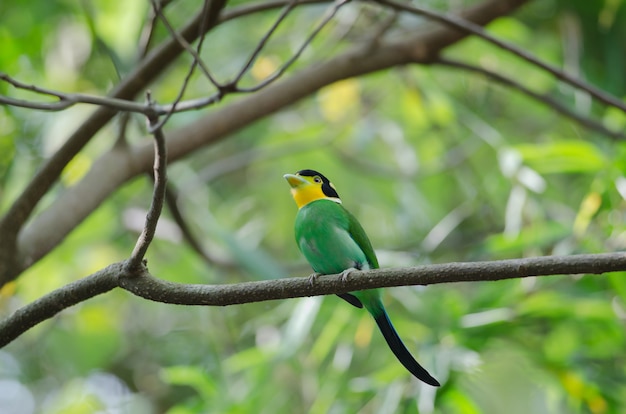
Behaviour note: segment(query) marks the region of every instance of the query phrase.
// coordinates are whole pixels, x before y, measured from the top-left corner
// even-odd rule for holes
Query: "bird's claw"
[[[341,281],[344,283],[348,281],[349,277],[349,274],[353,272],[359,270],[353,267],[343,271],[340,273],[341,277]]]
[[[309,274],[308,281],[310,286],[313,286],[317,279],[321,274],[322,273],[320,273],[315,272],[310,275]]]

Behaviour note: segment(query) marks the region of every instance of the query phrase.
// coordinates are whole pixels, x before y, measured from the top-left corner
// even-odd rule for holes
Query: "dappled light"
[[[470,1],[244,1],[50,2],[35,0],[0,6],[0,413],[367,413],[567,413],[618,414],[626,411],[626,254],[626,52],[626,2],[490,0]],[[340,275],[342,269],[323,270],[330,275],[310,276],[335,257],[316,258],[315,240],[300,252],[293,233],[298,209],[282,176],[306,169],[322,171],[368,235],[381,268]],[[334,295],[355,292],[354,301],[372,299],[364,293],[383,286],[381,300],[407,350],[442,386],[436,388],[417,379],[393,356],[373,317]]]

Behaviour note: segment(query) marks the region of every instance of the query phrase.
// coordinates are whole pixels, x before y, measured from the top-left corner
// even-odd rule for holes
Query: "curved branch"
[[[393,0],[374,0],[374,2],[401,11],[405,11],[417,15],[426,17],[469,34],[475,35],[519,57],[537,67],[551,74],[556,78],[590,94],[590,95],[606,105],[614,107],[626,113],[626,103],[600,89],[577,78],[568,74],[560,69],[541,60],[526,50],[523,49],[489,34],[484,28],[470,21],[451,15],[444,14],[431,10],[410,4],[400,3]]]
[[[562,115],[571,119],[583,127],[600,133],[614,139],[625,139],[626,135],[621,132],[608,129],[601,123],[577,113],[562,104],[552,97],[535,92],[518,82],[512,79],[490,70],[463,62],[445,58],[438,58],[434,63],[452,68],[461,69],[480,74],[503,85],[510,87],[543,104],[553,109]]]
[[[63,287],[26,306],[0,322],[0,347],[4,346],[38,323],[52,317],[62,310],[118,286],[140,297],[157,302],[185,305],[224,306],[264,301],[311,296],[337,294],[364,289],[459,282],[493,281],[534,276],[546,276],[564,274],[598,274],[626,270],[626,253],[587,254],[568,256],[552,256],[484,262],[454,263],[427,265],[408,268],[382,269],[352,272],[345,282],[341,274],[320,276],[312,286],[308,277],[301,277],[221,285],[182,284],[155,279],[144,266],[132,270],[125,262],[116,263],[92,275]]]
[[[407,268],[380,269],[351,272],[347,281],[342,280],[342,275],[326,275],[318,277],[312,286],[309,277],[290,278],[220,285],[182,284],[160,280],[153,277],[146,271],[142,277],[120,278],[120,286],[136,295],[152,301],[183,305],[225,306],[263,301],[345,293],[353,291],[377,288],[464,282],[494,281],[535,276],[547,276],[565,274],[597,274],[626,270],[626,253],[588,254],[565,256],[551,256],[494,261],[466,262],[426,265]]]
[[[153,239],[161,212],[163,207],[167,185],[167,150],[165,142],[165,138],[161,127],[157,126],[153,132],[154,138],[154,162],[153,166],[154,174],[154,185],[152,201],[146,216],[144,227],[137,241],[130,258],[127,263],[130,269],[136,269],[140,267],[150,244]],[[159,117],[149,117],[150,129],[159,124]],[[150,97],[148,97],[149,103],[152,103]]]
[[[74,305],[118,287],[117,279],[123,268],[123,263],[115,263],[89,276],[62,287],[19,309],[0,322],[0,347],[3,347],[31,328],[44,321],[53,317],[61,311]]]

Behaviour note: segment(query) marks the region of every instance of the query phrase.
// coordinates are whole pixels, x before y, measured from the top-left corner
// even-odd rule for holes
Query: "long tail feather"
[[[406,369],[410,372],[417,378],[426,383],[433,386],[440,386],[440,383],[427,372],[414,358],[408,350],[398,335],[383,307],[376,315],[372,314],[379,328],[393,353]]]

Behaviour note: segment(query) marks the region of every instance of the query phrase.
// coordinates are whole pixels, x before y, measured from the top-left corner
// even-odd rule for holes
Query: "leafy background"
[[[40,325],[0,352],[0,406],[5,413],[244,413],[529,413],[620,413],[626,411],[626,280],[622,272],[603,276],[573,276],[387,289],[384,297],[392,319],[407,345],[444,385],[437,391],[416,381],[395,360],[368,315],[330,296],[220,308],[182,307],[151,303],[119,290],[87,301]],[[545,106],[473,74],[440,66],[412,65],[332,84],[310,99],[298,103],[172,165],[168,171],[182,211],[213,260],[208,264],[188,247],[166,211],[148,257],[151,270],[164,279],[188,283],[228,283],[308,274],[310,270],[294,244],[292,227],[296,209],[281,174],[305,168],[319,169],[333,181],[346,205],[363,222],[384,267],[619,250],[626,247],[626,146],[584,129]],[[149,4],[142,2],[50,2],[0,2],[0,68],[24,81],[61,90],[105,94],[136,63],[136,46]],[[619,97],[625,97],[626,11],[625,1],[545,1],[528,3],[519,13],[492,23],[488,32],[514,43]],[[141,177],[122,187],[46,258],[1,290],[0,307],[2,314],[129,255],[150,199],[151,181]],[[59,113],[48,113],[0,106],[0,208],[5,210],[41,163],[93,109],[82,105]],[[445,56],[481,65],[520,81],[617,130],[626,129],[626,115],[594,103],[584,94],[554,81],[549,75],[474,37],[447,50]],[[243,62],[278,14],[269,12],[221,25],[208,40],[202,55],[220,79],[227,79]],[[372,22],[382,18],[374,6],[354,3],[345,8],[311,45],[294,70],[324,59],[346,48],[350,40],[367,34]],[[246,81],[260,80],[291,55],[326,6],[299,8],[280,28]],[[106,127],[66,169],[60,182],[41,208],[59,192],[77,182],[118,137],[118,121]],[[175,98],[191,60],[185,56],[151,88],[161,103]],[[180,26],[198,6],[197,2],[176,1],[166,12],[173,23]],[[134,143],[149,139],[142,119],[131,117],[127,138]],[[207,96],[209,82],[197,74],[185,98]],[[174,116],[167,128],[179,127],[204,114],[197,112]],[[419,20],[402,16],[393,30],[399,33]],[[1,83],[0,93],[32,98]],[[426,6],[447,11],[449,3],[430,0]],[[156,40],[169,35],[161,27]]]

